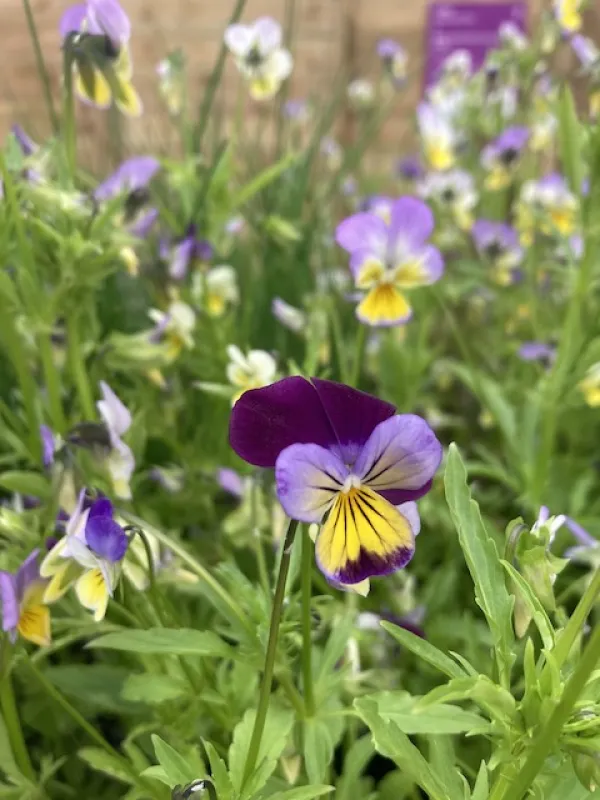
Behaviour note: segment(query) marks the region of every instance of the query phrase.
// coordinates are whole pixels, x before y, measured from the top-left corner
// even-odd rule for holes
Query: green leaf
[[[485,614],[493,638],[495,652],[503,684],[508,685],[510,681],[510,671],[515,659],[514,651],[514,634],[512,628],[512,613],[513,601],[506,588],[504,574],[494,542],[487,532],[482,520],[478,505],[472,499],[467,484],[467,474],[456,445],[452,444],[449,449],[445,477],[446,496],[452,518],[456,527],[461,547],[475,586],[475,594],[477,603]]]
[[[373,744],[370,736],[365,736],[356,740],[348,751],[344,760],[344,765],[342,774],[336,786],[336,800],[354,800],[354,793],[364,770],[371,759],[374,751]]]
[[[488,800],[489,792],[489,782],[488,771],[486,763],[482,760],[480,767],[472,793],[471,800]]]
[[[208,631],[199,631],[192,629],[180,629],[152,628],[145,630],[127,630],[106,634],[95,639],[88,644],[88,648],[116,650],[146,654],[208,656],[222,658],[230,658],[234,653],[233,649],[228,645],[215,633]]]
[[[267,796],[268,800],[309,800],[330,793],[335,788],[327,785],[313,785],[309,786],[298,787],[278,792]]]
[[[463,792],[464,786],[463,780],[459,771],[456,767],[456,757],[452,737],[435,735],[428,738],[429,746],[429,760],[433,769],[446,786],[450,787],[453,795],[459,796]]]
[[[420,786],[431,800],[463,800],[462,792],[459,796],[451,792],[417,748],[403,732],[392,722],[381,717],[377,702],[371,697],[366,697],[355,701],[354,706],[361,717],[371,730],[376,748],[383,755],[393,760],[407,776]]]
[[[141,709],[140,707],[125,701],[122,696],[123,687],[130,674],[130,670],[125,667],[119,667],[100,664],[82,665],[67,665],[50,667],[45,670],[46,677],[65,694],[76,699],[82,703],[102,710],[121,714]]]
[[[274,706],[270,706],[267,717],[257,761],[257,767],[253,778],[244,789],[250,794],[261,789],[275,769],[277,764],[277,760],[285,748],[294,722],[294,715],[292,711]],[[234,789],[238,792],[242,791],[244,771],[248,750],[253,731],[256,714],[255,709],[249,709],[234,730],[232,742],[229,751],[229,770]]]
[[[552,624],[544,608],[527,580],[507,561],[501,560],[502,565],[518,588],[521,598],[527,607],[532,618],[538,628],[545,650],[552,650],[555,643],[555,636]]]
[[[323,654],[317,669],[317,682],[319,689],[323,690],[327,687],[329,676],[335,669],[346,649],[348,641],[355,624],[354,616],[348,615],[337,621],[330,634],[324,649]]]
[[[8,471],[0,474],[0,487],[9,492],[14,492],[26,495],[30,495],[45,500],[50,498],[52,490],[49,481],[39,473],[22,471]]]
[[[200,777],[195,766],[189,764],[187,760],[170,745],[162,739],[157,734],[152,734],[151,738],[156,758],[169,780],[171,788],[179,784],[184,785],[190,783]]]
[[[578,118],[575,102],[571,89],[565,85],[561,90],[558,101],[558,142],[563,171],[567,178],[572,192],[578,197],[580,193],[583,177],[583,127]]]
[[[304,756],[306,772],[311,783],[321,783],[326,777],[333,759],[334,743],[327,724],[317,718],[312,718],[305,721],[304,730]]]
[[[465,711],[458,706],[443,704],[421,707],[419,703],[420,698],[412,696],[406,692],[381,692],[370,696],[371,700],[377,704],[380,716],[384,719],[392,721],[402,732],[410,735],[417,734],[438,734],[483,733],[489,731],[490,725],[488,721],[476,713]]]
[[[516,701],[510,692],[494,683],[484,675],[453,679],[446,684],[435,688],[426,695],[420,698],[417,706],[424,709],[428,707],[459,700],[469,700],[474,702],[492,718],[506,724],[513,722],[516,711]]]
[[[212,778],[217,794],[218,800],[231,800],[234,793],[233,785],[226,767],[225,763],[218,754],[212,743],[203,740],[203,745],[210,764],[210,770]]]
[[[141,776],[157,780],[164,784],[170,788],[172,784],[163,767],[159,765],[153,765],[143,770],[140,774]]]
[[[299,154],[294,153],[290,153],[274,164],[268,167],[260,173],[241,189],[238,193],[232,200],[230,210],[232,212],[247,202],[258,193],[275,180],[293,164],[299,158]]]
[[[131,674],[125,682],[122,691],[123,698],[131,702],[155,705],[180,698],[186,694],[187,688],[184,682],[171,676],[147,673]]]
[[[78,756],[90,766],[96,770],[128,784],[134,784],[135,780],[130,772],[124,768],[122,762],[102,749],[94,747],[86,747],[78,750]]]
[[[2,715],[0,715],[0,772],[5,774],[8,778],[24,779],[14,759],[8,733]]]
[[[382,621],[381,626],[389,633],[403,646],[450,678],[462,677],[466,674],[454,661],[433,645],[421,637],[405,629],[388,622]]]

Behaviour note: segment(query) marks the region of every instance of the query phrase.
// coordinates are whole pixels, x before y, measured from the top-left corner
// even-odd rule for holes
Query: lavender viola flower
[[[442,172],[429,172],[418,182],[417,189],[419,196],[428,201],[436,204],[442,212],[449,212],[458,226],[464,230],[469,230],[473,224],[473,212],[478,200],[478,195],[473,175],[465,170],[453,169]]]
[[[221,489],[235,498],[240,499],[244,492],[244,481],[241,475],[231,468],[219,468],[216,473],[216,480]]]
[[[350,267],[357,289],[366,293],[356,310],[357,318],[365,324],[375,326],[391,326],[405,323],[411,318],[412,310],[403,292],[421,286],[432,284],[442,276],[444,267],[443,259],[438,249],[427,243],[435,227],[433,214],[426,204],[414,197],[401,197],[391,205],[389,224],[376,214],[369,212],[358,213],[344,220],[338,227],[336,233],[336,242],[350,254]]]
[[[408,59],[406,51],[399,43],[392,39],[388,38],[380,39],[377,45],[377,53],[381,60],[386,72],[397,85],[401,84],[406,80],[407,76]]]
[[[471,230],[475,246],[479,254],[490,262],[494,269],[496,282],[503,286],[511,284],[514,279],[514,271],[523,260],[523,250],[519,242],[517,231],[508,224],[481,219],[475,222]]]
[[[169,256],[169,276],[175,280],[183,280],[186,276],[191,266],[198,262],[207,262],[212,258],[213,252],[212,246],[208,240],[197,238],[197,228],[195,224],[190,224],[187,229],[183,237],[171,250]]]
[[[5,571],[0,571],[0,598],[2,617],[2,628],[13,642],[18,636],[39,646],[46,646],[50,644],[50,613],[43,600],[46,583],[40,576],[38,565],[39,550],[35,549],[24,561],[15,574]]]
[[[442,457],[442,447],[427,423],[413,414],[398,415],[392,405],[345,385],[315,378],[310,380],[295,376],[278,381],[270,386],[245,393],[233,408],[230,421],[230,444],[237,454],[247,462],[265,468],[274,468],[278,498],[289,517],[308,523],[320,523],[326,518],[316,538],[316,561],[328,579],[341,584],[357,584],[373,576],[387,575],[405,566],[413,556],[415,531],[411,523],[415,513],[414,501],[428,492]]]
[[[160,161],[150,156],[136,156],[122,162],[112,175],[98,185],[94,192],[95,199],[99,201],[108,200],[120,194],[133,195],[146,189],[152,179],[160,169]]]
[[[518,354],[521,359],[525,361],[538,361],[549,367],[554,361],[556,357],[556,347],[543,342],[532,341],[523,343],[519,349]]]
[[[530,139],[530,132],[528,128],[521,126],[514,126],[507,129],[483,149],[481,157],[481,163],[488,173],[485,182],[486,189],[499,190],[507,187],[512,181],[515,170],[519,164],[522,155]]]
[[[73,67],[75,92],[85,102],[100,108],[108,108],[113,101],[121,111],[130,116],[139,116],[142,111],[141,101],[131,82],[132,66],[128,43],[131,35],[131,22],[117,0],[86,0],[67,9],[61,18],[60,29],[64,48],[70,53]]]
[[[430,102],[421,102],[417,109],[417,120],[425,161],[434,170],[447,170],[454,166],[456,159],[456,152],[459,140],[458,132],[450,117]]]

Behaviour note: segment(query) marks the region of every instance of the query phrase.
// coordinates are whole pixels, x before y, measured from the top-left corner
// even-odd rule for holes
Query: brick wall
[[[404,136],[411,136],[412,113],[421,91],[427,0],[295,0],[294,48],[296,64],[289,96],[306,96],[309,92],[327,93],[341,67],[351,76],[368,74],[377,67],[373,49],[381,36],[392,36],[400,40],[409,51],[413,80],[396,103],[392,117],[382,132],[378,148],[385,153],[400,152]],[[135,82],[147,110],[142,119],[124,122],[122,136],[126,150],[162,150],[173,146],[174,133],[166,121],[156,89],[155,65],[171,48],[182,47],[187,54],[191,98],[199,97],[210,73],[233,2],[229,0],[121,0],[134,25],[132,44],[135,67]],[[13,121],[19,120],[38,136],[48,132],[48,123],[21,0],[0,0],[0,28],[3,44],[3,85],[0,91],[0,136],[4,135]],[[61,59],[57,22],[70,0],[30,0],[55,95],[57,100]],[[93,167],[101,168],[110,156],[109,148],[111,117],[106,113],[78,105],[80,154]],[[243,19],[249,20],[261,14],[269,14],[283,21],[286,11],[286,0],[248,0]],[[235,105],[237,75],[229,60],[218,102],[226,115]],[[539,10],[551,0],[529,0],[530,24],[534,24]],[[352,121],[347,119],[344,134],[352,136]],[[248,117],[256,112],[247,106]]]

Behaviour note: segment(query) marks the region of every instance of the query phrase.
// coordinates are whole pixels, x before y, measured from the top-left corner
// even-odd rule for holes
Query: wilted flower
[[[368,79],[356,79],[349,84],[347,88],[347,97],[352,107],[358,110],[363,110],[371,107],[375,101],[375,90],[373,85]]]
[[[412,310],[402,291],[430,284],[438,281],[443,272],[443,260],[439,251],[427,242],[433,231],[435,223],[431,210],[421,201],[411,197],[402,197],[392,205],[389,225],[379,216],[373,213],[359,213],[348,218],[339,225],[336,232],[336,242],[350,254],[350,267],[357,289],[367,292],[356,311],[358,319],[368,325],[381,326],[397,325],[407,322],[412,314]]]
[[[236,270],[231,266],[225,264],[213,267],[206,272],[197,271],[194,275],[192,283],[192,295],[196,304],[206,310],[209,316],[217,318],[224,314],[230,306],[236,305],[239,301],[239,293]]]
[[[553,0],[553,11],[559,26],[566,32],[571,33],[578,31],[581,27],[583,22],[581,12],[583,4],[583,0]]]
[[[246,355],[235,345],[229,345],[226,350],[230,361],[227,367],[227,377],[229,381],[236,390],[231,401],[234,405],[246,391],[266,386],[274,381],[277,369],[275,360],[267,351],[257,350],[250,350]]]
[[[24,561],[15,574],[5,571],[0,571],[0,597],[2,617],[2,630],[7,632],[12,642],[19,636],[39,646],[46,646],[50,644],[51,637],[50,628],[51,624],[49,610],[44,603],[44,594],[47,584],[40,576],[38,565],[39,550],[35,549]]]
[[[421,197],[434,203],[443,211],[445,210],[452,214],[457,225],[464,230],[470,229],[473,223],[473,210],[477,204],[478,198],[474,178],[468,171],[456,169],[443,172],[433,172],[426,174],[417,186],[418,192]]]
[[[277,92],[284,80],[288,78],[292,70],[293,60],[289,51],[282,47],[282,30],[278,22],[268,17],[261,17],[250,25],[237,24],[231,25],[225,31],[224,39],[227,46],[234,56],[238,67],[249,83],[250,93],[255,100],[264,100],[272,98]]]
[[[407,74],[408,58],[406,52],[398,42],[388,38],[380,40],[377,45],[377,52],[382,61],[385,70],[396,84],[400,84],[406,80]]]
[[[130,447],[121,438],[131,426],[131,413],[106,383],[102,380],[100,383],[103,399],[97,402],[97,407],[109,434],[111,450],[107,459],[107,466],[116,496],[123,499],[131,499],[130,480],[135,467],[135,459]]]
[[[300,333],[306,328],[307,322],[306,314],[301,310],[291,305],[279,297],[274,297],[271,308],[274,316],[282,325],[296,333]]]
[[[182,51],[178,50],[170,54],[165,58],[159,62],[156,69],[159,80],[159,91],[161,96],[165,102],[168,112],[173,116],[178,116],[184,108],[185,96],[184,56]]]
[[[195,224],[190,224],[184,235],[174,247],[170,248],[164,243],[161,255],[169,261],[169,276],[175,280],[183,280],[192,266],[197,263],[210,261],[213,254],[212,245],[205,239],[197,238],[197,228]]]
[[[114,520],[112,505],[105,497],[89,503],[84,489],[79,496],[77,505],[68,522],[65,535],[44,558],[39,573],[50,580],[45,590],[44,601],[48,603],[56,602],[74,584],[77,598],[83,607],[94,612],[94,619],[99,622],[104,618],[109,599],[113,594],[121,574],[122,562],[128,548],[128,539],[122,527]]]
[[[600,407],[600,361],[589,367],[584,378],[578,384],[579,388],[583,394],[587,405],[593,408]]]
[[[182,301],[174,300],[170,304],[166,312],[158,309],[152,309],[148,312],[149,317],[157,324],[150,336],[154,343],[165,339],[169,346],[167,357],[170,362],[176,360],[184,349],[192,349],[194,345],[193,333],[196,323],[196,316],[193,309],[187,304]]]
[[[142,104],[131,82],[132,66],[129,48],[131,25],[128,17],[117,0],[85,0],[87,2],[75,5],[66,10],[61,19],[60,32],[63,39],[63,46],[71,54],[75,91],[82,100],[100,108],[108,108],[113,101],[122,112],[131,116],[139,116],[142,111]]]
[[[511,183],[516,169],[520,162],[521,157],[530,137],[529,128],[516,126],[507,129],[482,151],[481,162],[488,174],[485,181],[485,186],[490,189],[497,190],[505,188]]]
[[[417,121],[423,149],[424,158],[431,168],[435,170],[446,170],[454,166],[456,159],[456,149],[458,142],[458,133],[449,118],[431,104],[423,102],[417,108]]]
[[[494,278],[501,286],[506,286],[513,282],[514,271],[523,260],[523,250],[519,243],[517,232],[509,224],[481,219],[475,222],[471,230],[476,249],[482,257],[489,261],[494,269]]]
[[[330,580],[343,584],[357,584],[372,576],[386,575],[406,565],[414,553],[415,500],[427,493],[442,456],[441,445],[425,421],[412,414],[397,415],[394,406],[344,385],[323,380],[290,376],[266,388],[246,393],[233,408],[230,423],[230,443],[238,455],[249,463],[265,468],[275,468],[277,495],[289,517],[308,523],[319,523],[328,515],[316,539],[317,564]],[[264,425],[264,420],[276,420],[278,424]]]

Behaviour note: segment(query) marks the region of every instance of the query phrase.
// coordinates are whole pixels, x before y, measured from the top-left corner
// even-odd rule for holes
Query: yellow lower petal
[[[444,171],[451,168],[455,162],[455,157],[452,148],[447,143],[431,143],[427,145],[425,153],[427,161],[434,170]]]
[[[207,297],[207,303],[206,303],[208,314],[213,317],[219,317],[223,315],[226,309],[226,301],[221,294],[209,293]]]
[[[393,285],[383,284],[370,291],[358,306],[356,311],[358,319],[366,324],[376,326],[382,326],[400,324],[410,318],[411,308],[405,297]]]
[[[79,602],[87,609],[94,612],[94,618],[97,622],[102,620],[105,615],[109,598],[109,592],[103,575],[100,569],[93,569],[85,572],[78,580],[76,584],[75,589]]]
[[[140,97],[132,84],[128,81],[118,79],[115,89],[115,101],[117,106],[121,112],[128,116],[137,117],[141,115],[143,109]]]
[[[267,75],[257,78],[251,79],[249,88],[251,97],[256,100],[266,100],[272,98],[277,92],[280,86],[280,80],[276,77]]]
[[[112,97],[112,93],[109,83],[106,78],[99,70],[95,69],[90,66],[82,72],[76,68],[74,74],[74,90],[77,95],[87,101],[100,108],[106,108],[110,106]]]
[[[550,217],[553,225],[562,235],[567,236],[574,232],[575,228],[575,219],[576,215],[573,209],[562,208],[564,209],[555,209],[550,212]]]
[[[67,558],[64,562],[53,575],[45,590],[43,599],[44,603],[52,603],[60,599],[77,579],[81,572],[81,567],[75,562]]]
[[[335,581],[345,584],[359,584],[370,576],[387,574],[405,565],[412,555],[414,548],[414,536],[408,521],[397,509],[381,496],[366,486],[362,486],[338,494],[331,511],[317,538],[316,545],[316,556],[321,569]]]
[[[22,609],[17,627],[18,634],[23,638],[39,646],[48,646],[51,641],[51,632],[50,613],[48,608],[44,605],[29,605]]]

